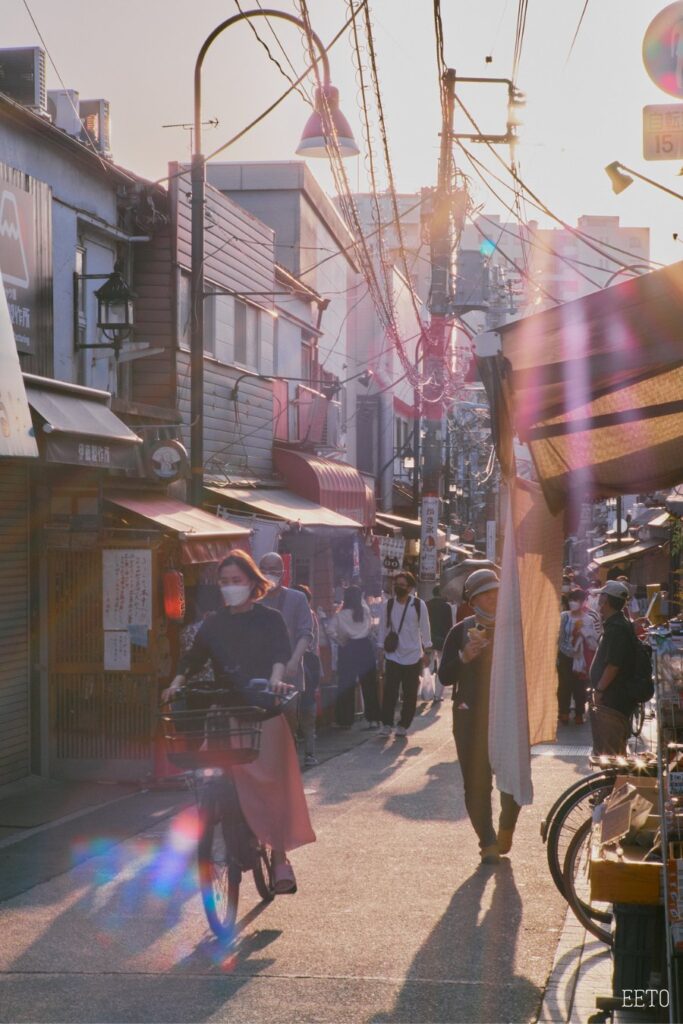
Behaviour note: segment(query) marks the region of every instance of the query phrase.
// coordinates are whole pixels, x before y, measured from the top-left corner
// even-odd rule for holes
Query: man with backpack
[[[618,580],[609,580],[598,592],[598,612],[603,623],[603,632],[590,669],[590,678],[593,689],[593,701],[590,712],[594,754],[626,754],[630,718],[635,704],[652,696],[651,666],[647,647],[637,638],[632,625],[624,615],[623,609],[630,596],[629,586]]]
[[[411,594],[417,582],[411,572],[399,571],[393,577],[393,596],[389,599],[380,619],[379,641],[380,649],[384,651],[385,663],[381,735],[390,735],[394,729],[396,707],[400,689],[402,693],[402,703],[400,719],[395,731],[397,736],[405,737],[415,714],[420,675],[423,667],[429,665],[432,644],[429,617],[425,603],[419,598]]]

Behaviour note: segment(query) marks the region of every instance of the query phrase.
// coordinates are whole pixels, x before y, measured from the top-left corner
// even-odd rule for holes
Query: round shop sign
[[[147,454],[148,471],[150,475],[156,479],[165,483],[170,483],[187,474],[188,458],[187,452],[183,445],[177,440],[160,440],[151,445]]]
[[[683,0],[677,0],[658,13],[648,27],[643,42],[643,61],[648,75],[659,88],[670,95],[683,98]]]

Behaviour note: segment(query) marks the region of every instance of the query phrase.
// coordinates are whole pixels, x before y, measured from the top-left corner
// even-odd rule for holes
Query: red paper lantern
[[[186,610],[184,576],[179,570],[167,570],[163,575],[164,614],[168,620],[179,622],[184,620]]]

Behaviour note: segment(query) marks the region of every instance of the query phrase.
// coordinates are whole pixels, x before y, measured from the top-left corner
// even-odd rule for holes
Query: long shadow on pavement
[[[370,1017],[367,1024],[396,1024],[401,1021],[416,1024],[454,1024],[474,1022],[525,1022],[535,1018],[542,996],[541,990],[528,979],[517,973],[516,947],[522,914],[522,905],[510,861],[502,861],[497,867],[480,867],[454,894],[447,910],[415,957],[393,1008]],[[487,894],[491,897],[488,907],[484,906]],[[406,926],[411,924],[407,913]],[[419,899],[419,890],[413,898]]]

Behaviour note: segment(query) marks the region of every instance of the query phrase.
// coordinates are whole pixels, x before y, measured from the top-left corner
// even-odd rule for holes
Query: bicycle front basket
[[[212,707],[208,709],[185,711],[172,711],[161,715],[162,727],[168,760],[177,767],[186,770],[212,767],[227,770],[235,766],[252,762],[258,757],[260,751],[261,722],[242,717],[237,709]]]

